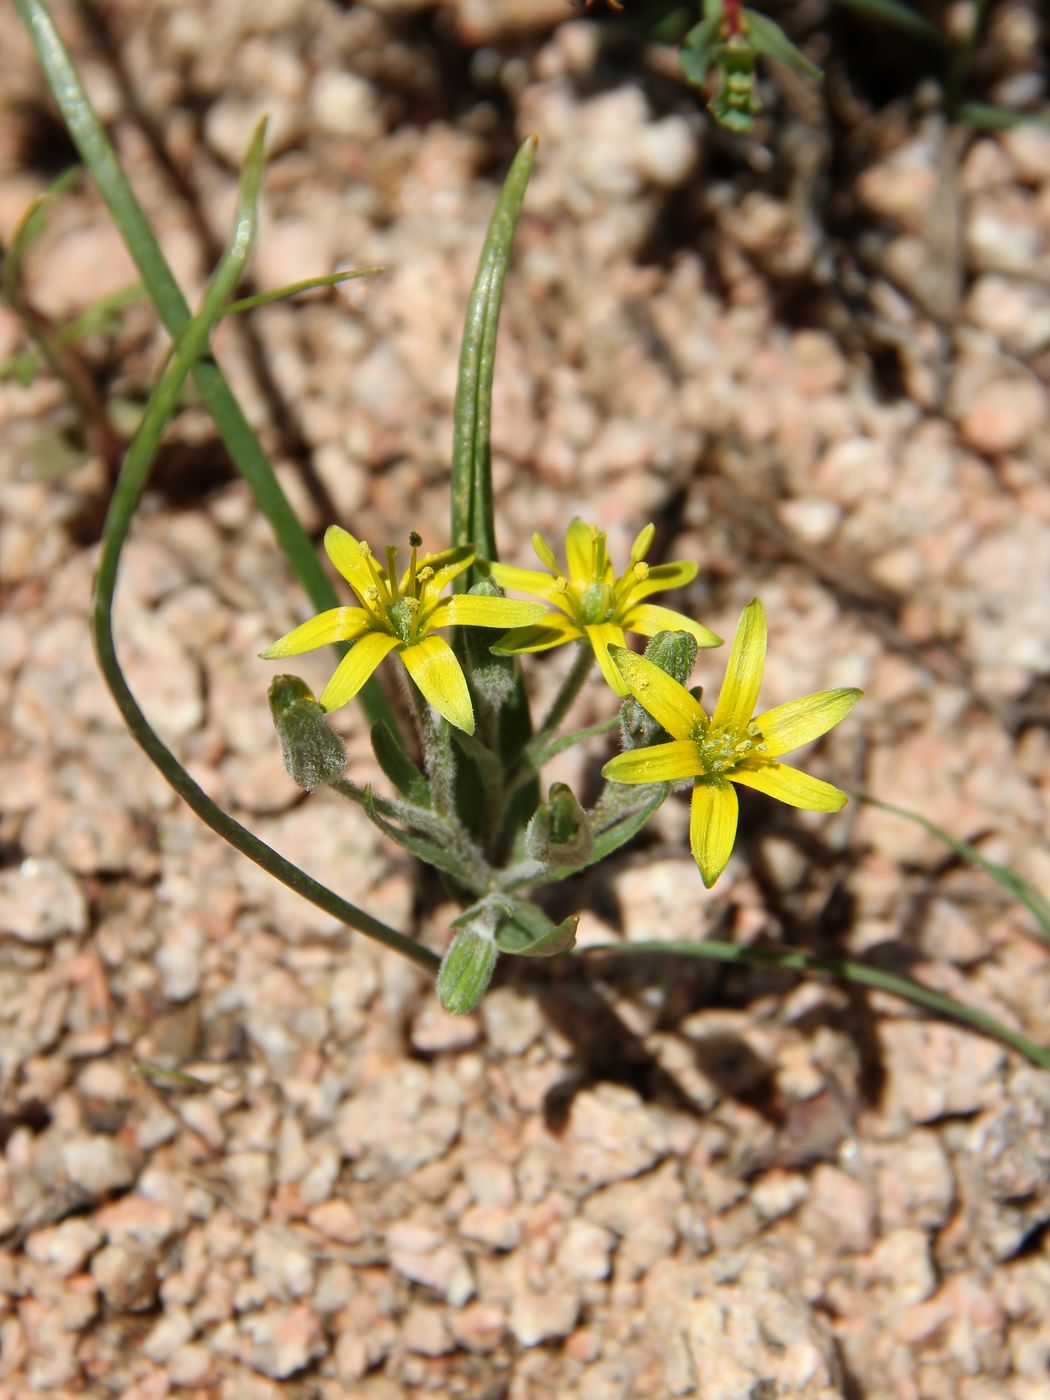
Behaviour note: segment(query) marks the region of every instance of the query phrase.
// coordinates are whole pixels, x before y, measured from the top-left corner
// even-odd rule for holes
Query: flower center
[[[761,733],[752,722],[744,731],[735,731],[709,723],[699,723],[692,736],[697,752],[702,771],[705,776],[720,776],[730,772],[748,757],[764,753],[767,748]]]
[[[579,595],[576,605],[577,620],[581,626],[597,625],[607,621],[612,617],[614,606],[614,597],[611,589],[607,584],[600,582],[590,583]]]
[[[419,610],[419,600],[413,597],[400,597],[389,605],[387,609],[387,615],[394,633],[403,643],[411,643],[414,624]]]

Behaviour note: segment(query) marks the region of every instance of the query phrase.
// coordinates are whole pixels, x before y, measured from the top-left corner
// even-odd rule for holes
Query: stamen
[[[397,548],[392,546],[387,546],[385,551],[387,560],[387,572],[392,600],[397,600],[400,596],[400,592],[397,571]]]

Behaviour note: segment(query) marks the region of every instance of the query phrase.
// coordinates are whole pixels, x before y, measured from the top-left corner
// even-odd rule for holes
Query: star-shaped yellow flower
[[[448,584],[474,562],[474,550],[463,547],[417,558],[419,535],[410,536],[412,550],[410,567],[398,578],[396,565],[397,549],[388,548],[386,569],[378,564],[368,545],[337,526],[330,526],[323,541],[330,560],[350,585],[361,605],[331,608],[297,627],[260,654],[267,660],[300,654],[337,641],[353,642],[320,696],[320,707],[329,712],[349,702],[360,690],[386,655],[396,650],[415,685],[432,707],[453,725],[471,734],[474,730],[473,709],[464,673],[448,642],[433,634],[437,628],[458,625],[501,629],[519,627],[536,621],[546,611],[539,604],[463,594],[439,598]]]
[[[820,736],[844,718],[863,692],[849,687],[823,691],[774,708],[752,718],[763,675],[767,638],[766,616],[761,602],[754,599],[742,612],[717,705],[711,718],[689,691],[655,665],[623,648],[612,653],[634,699],[672,736],[673,741],[622,753],[603,766],[603,777],[619,783],[658,783],[694,778],[689,843],[706,887],[710,888],[722,872],[734,847],[739,803],[732,783],[754,788],[791,806],[814,811],[837,811],[848,801],[845,792],[777,761],[781,755]]]
[[[720,645],[722,640],[708,629],[673,610],[642,601],[650,595],[687,584],[696,576],[697,565],[682,561],[649,567],[644,561],[656,528],[650,523],[636,536],[627,570],[617,579],[607,553],[605,533],[577,517],[569,524],[565,542],[566,574],[562,570],[550,545],[538,533],[532,536],[533,549],[549,573],[493,563],[485,567],[501,586],[537,596],[558,610],[532,625],[519,627],[502,637],[492,650],[499,655],[542,651],[585,637],[590,642],[607,683],[621,696],[628,694],[628,686],[609,656],[609,646],[624,646],[626,631],[650,637],[661,631],[687,631],[702,648]]]

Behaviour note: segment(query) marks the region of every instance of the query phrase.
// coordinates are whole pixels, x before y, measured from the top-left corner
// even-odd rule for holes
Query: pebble
[[[978,451],[994,455],[1018,450],[1044,425],[1047,413],[1045,394],[1040,384],[1029,378],[1000,378],[992,380],[968,400],[960,419],[960,431],[965,441]]]
[[[91,1273],[107,1305],[116,1312],[140,1312],[152,1308],[156,1300],[158,1285],[157,1269],[153,1260],[139,1251],[117,1244],[105,1245],[91,1261]]]
[[[599,1186],[637,1175],[653,1165],[668,1149],[668,1139],[659,1113],[645,1105],[634,1091],[616,1085],[601,1085],[577,1095],[573,1103],[569,1125],[564,1138],[564,1168],[571,1175],[582,1179],[591,1186]]]
[[[70,1219],[56,1226],[33,1232],[26,1239],[24,1248],[29,1257],[53,1271],[58,1277],[65,1278],[81,1270],[86,1261],[102,1241],[102,1235],[95,1225],[83,1219]]]
[[[26,859],[17,867],[0,870],[0,926],[9,934],[31,944],[52,942],[63,935],[81,935],[87,928],[87,902],[74,876],[56,860],[43,857]]]
[[[262,1374],[275,1380],[283,1381],[302,1371],[325,1352],[326,1345],[320,1321],[308,1306],[303,1305],[290,1308],[274,1307],[246,1314],[239,1322],[245,1339],[241,1358]]]
[[[63,1141],[61,1148],[62,1165],[71,1184],[89,1199],[94,1200],[131,1185],[135,1179],[137,1171],[133,1154],[122,1142],[104,1135],[76,1134]]]
[[[578,1293],[571,1288],[551,1287],[542,1292],[528,1291],[515,1295],[509,1314],[509,1327],[520,1346],[531,1347],[568,1336],[576,1324],[579,1314],[581,1301]]]

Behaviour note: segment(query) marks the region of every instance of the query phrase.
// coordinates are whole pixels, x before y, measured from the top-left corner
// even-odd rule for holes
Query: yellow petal
[[[585,627],[585,631],[594,651],[604,678],[617,695],[624,696],[628,695],[628,687],[609,653],[610,645],[623,649],[625,640],[622,628],[615,623],[603,623]]]
[[[684,586],[694,579],[698,571],[698,565],[683,560],[650,567],[645,578],[640,580],[632,586],[628,595],[633,604],[654,593]]]
[[[832,812],[841,809],[847,802],[847,795],[832,785],[779,762],[759,763],[756,759],[733,769],[728,775],[733,782],[753,788],[788,805],[806,810]]]
[[[744,608],[735,635],[723,685],[712,719],[713,725],[734,732],[744,730],[752,718],[763,676],[767,636],[765,611],[760,601],[756,598]]]
[[[534,551],[543,564],[555,575],[560,574],[562,571],[552,548],[548,542],[537,532],[532,535],[532,542]]]
[[[325,532],[324,547],[332,563],[354,590],[360,599],[364,600],[368,592],[374,585],[372,574],[365,560],[368,546],[357,540],[345,530],[333,524]]]
[[[709,629],[674,610],[651,604],[639,604],[628,611],[622,619],[624,630],[651,637],[662,631],[685,631],[694,637],[700,647],[714,647],[722,644],[722,640]]]
[[[613,654],[613,658],[631,693],[641,706],[676,740],[690,740],[694,732],[706,724],[706,715],[702,707],[687,689],[653,663],[625,649],[618,649]]]
[[[754,723],[761,733],[764,742],[763,757],[774,758],[810,742],[827,732],[846,715],[861,696],[863,691],[853,688],[840,688],[815,693],[798,700],[784,704],[755,717]]]
[[[554,602],[558,593],[555,579],[543,572],[497,563],[492,563],[487,566],[487,574],[503,588],[525,593],[542,598],[547,601]]]
[[[507,629],[527,626],[546,616],[548,611],[542,604],[504,598],[460,594],[441,600],[427,619],[427,629],[455,625]]]
[[[364,634],[354,645],[342,660],[320,696],[319,702],[323,710],[331,711],[342,706],[357,694],[386,655],[399,645],[397,638],[381,632],[370,631]]]
[[[437,553],[419,557],[417,563],[417,572],[424,567],[429,567],[434,570],[434,577],[427,582],[427,590],[432,596],[440,593],[452,580],[471,566],[475,558],[475,550],[469,546],[460,546]],[[403,591],[410,571],[406,571],[402,580]]]
[[[655,527],[654,523],[648,523],[637,535],[631,549],[630,557],[632,564],[644,560],[652,543],[655,532]]]
[[[679,740],[624,752],[609,761],[602,769],[602,777],[623,784],[666,782],[676,781],[696,776],[698,769],[698,759],[696,747],[692,742]]]
[[[580,638],[584,634],[570,619],[559,614],[548,614],[543,622],[511,630],[489,649],[495,654],[500,655],[540,652]]]
[[[413,681],[428,703],[452,725],[472,735],[475,725],[471,701],[465,677],[459,662],[449,645],[439,636],[426,636],[422,642],[402,648],[400,655]]]
[[[576,517],[571,521],[566,534],[566,561],[569,577],[574,582],[585,584],[595,581],[595,573],[596,541],[601,533],[596,526],[589,525],[580,518]]]
[[[281,638],[260,654],[263,659],[276,659],[300,654],[334,642],[353,640],[369,628],[371,618],[363,609],[346,606],[327,610],[300,625]]]
[[[711,888],[726,866],[734,846],[739,810],[737,797],[730,783],[722,779],[708,779],[694,783],[690,819],[690,844],[692,853],[700,871],[705,887]]]

